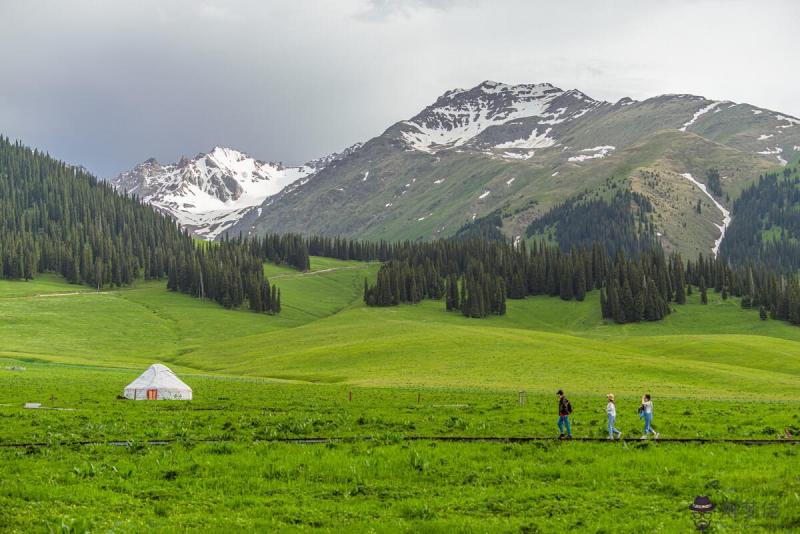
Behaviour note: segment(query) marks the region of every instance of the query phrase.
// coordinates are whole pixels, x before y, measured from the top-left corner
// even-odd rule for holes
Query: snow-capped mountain
[[[577,119],[602,106],[611,106],[606,102],[595,101],[577,90],[565,91],[546,83],[531,85],[511,85],[490,81],[486,81],[471,89],[456,89],[447,92],[413,118],[402,123],[402,137],[412,149],[431,153],[468,144],[490,148],[532,149],[549,147],[556,144],[556,140],[549,135],[556,125]],[[518,126],[502,132],[500,126]]]
[[[323,166],[318,163],[314,166],[286,167],[279,163],[262,162],[232,148],[216,147],[206,154],[200,153],[193,159],[182,158],[178,163],[163,165],[151,158],[111,180],[115,187],[139,198],[172,217],[183,226],[200,237],[212,239],[229,228],[249,209],[259,205],[267,198],[278,193],[286,186],[317,171]]]
[[[293,186],[306,183],[316,173],[357,152],[363,144],[357,143],[339,152],[333,153],[296,167],[285,166],[281,163],[260,161],[234,149],[216,146],[209,153],[201,153],[191,160],[184,157],[177,163],[163,165],[151,158],[110,180],[114,187],[137,197],[173,218],[196,236],[210,240],[218,237],[238,223],[246,215],[260,216],[266,200]]]

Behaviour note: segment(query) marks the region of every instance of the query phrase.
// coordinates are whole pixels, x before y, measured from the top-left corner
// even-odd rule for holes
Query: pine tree
[[[703,304],[708,304],[707,289],[705,279],[706,278],[702,277],[700,279],[700,287],[701,303]]]
[[[585,273],[582,268],[577,268],[575,275],[575,299],[580,302],[584,301],[586,293],[586,282]]]
[[[632,291],[627,277],[624,281],[621,291],[621,312],[620,317],[624,319],[620,322],[635,322],[637,319],[637,313]]]

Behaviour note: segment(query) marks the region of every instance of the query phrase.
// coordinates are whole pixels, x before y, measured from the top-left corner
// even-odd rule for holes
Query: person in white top
[[[608,418],[608,431],[609,435],[608,439],[613,441],[615,433],[617,438],[617,439],[621,438],[622,433],[615,427],[616,411],[614,396],[611,392],[607,395],[608,403],[606,409],[607,414]]]
[[[639,411],[644,419],[644,433],[641,439],[645,441],[650,433],[654,434],[654,439],[659,439],[660,434],[654,430],[652,426],[653,412],[653,403],[649,394],[645,394],[642,398],[642,404]]]

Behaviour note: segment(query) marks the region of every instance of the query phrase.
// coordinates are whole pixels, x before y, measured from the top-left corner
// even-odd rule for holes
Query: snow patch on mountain
[[[500,149],[530,149],[545,148],[553,146],[556,144],[556,140],[547,136],[553,128],[548,128],[541,134],[539,134],[537,129],[534,129],[528,137],[507,142],[496,145],[495,148]]]
[[[501,154],[502,157],[508,159],[527,160],[534,156],[536,152],[535,150],[531,150],[526,152],[510,152],[506,151]]]
[[[763,150],[765,151],[759,151],[758,154],[765,155],[773,155],[777,158],[781,165],[786,165],[789,163],[780,155],[783,153],[783,149],[780,147],[774,147],[774,148]]]
[[[789,117],[784,115],[776,114],[775,118],[780,121],[785,121],[789,124],[777,126],[779,128],[783,129],[790,128],[796,125],[800,125],[800,120],[796,119],[797,118]]]
[[[720,236],[715,242],[712,248],[712,252],[715,258],[718,254],[721,243],[724,238],[726,231],[732,220],[729,211],[713,197],[707,189],[706,185],[699,182],[689,173],[683,173],[682,176],[691,182],[706,195],[721,212],[723,216],[723,224],[721,225],[714,224],[720,231]]]
[[[689,121],[688,121],[678,130],[686,132],[687,128],[691,126],[702,116],[712,110],[724,102],[716,101],[698,110]]]
[[[587,160],[604,158],[617,148],[613,146],[608,145],[604,146],[600,146],[581,150],[580,151],[588,154],[581,154],[567,158],[569,162],[582,162]]]

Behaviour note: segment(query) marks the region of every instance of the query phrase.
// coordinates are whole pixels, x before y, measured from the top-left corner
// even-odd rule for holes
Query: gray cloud
[[[648,2],[627,0],[610,3],[580,0],[570,2],[418,0],[257,1],[235,0],[140,0],[99,2],[92,0],[18,2],[0,0],[0,47],[7,52],[0,73],[0,132],[109,177],[151,156],[170,162],[220,144],[239,148],[263,159],[299,163],[376,135],[395,121],[408,118],[449,88],[472,86],[487,78],[512,83],[548,82],[611,101],[628,95],[638,99],[666,92],[691,92],[713,98],[743,101],[800,116],[796,44],[792,31],[775,30],[800,15],[800,4],[787,0],[753,4],[725,0]]]
[[[477,0],[369,0],[361,11],[358,16],[365,20],[378,21],[384,21],[396,16],[409,17],[418,12],[426,9],[443,11],[460,7],[471,7],[477,5]]]

